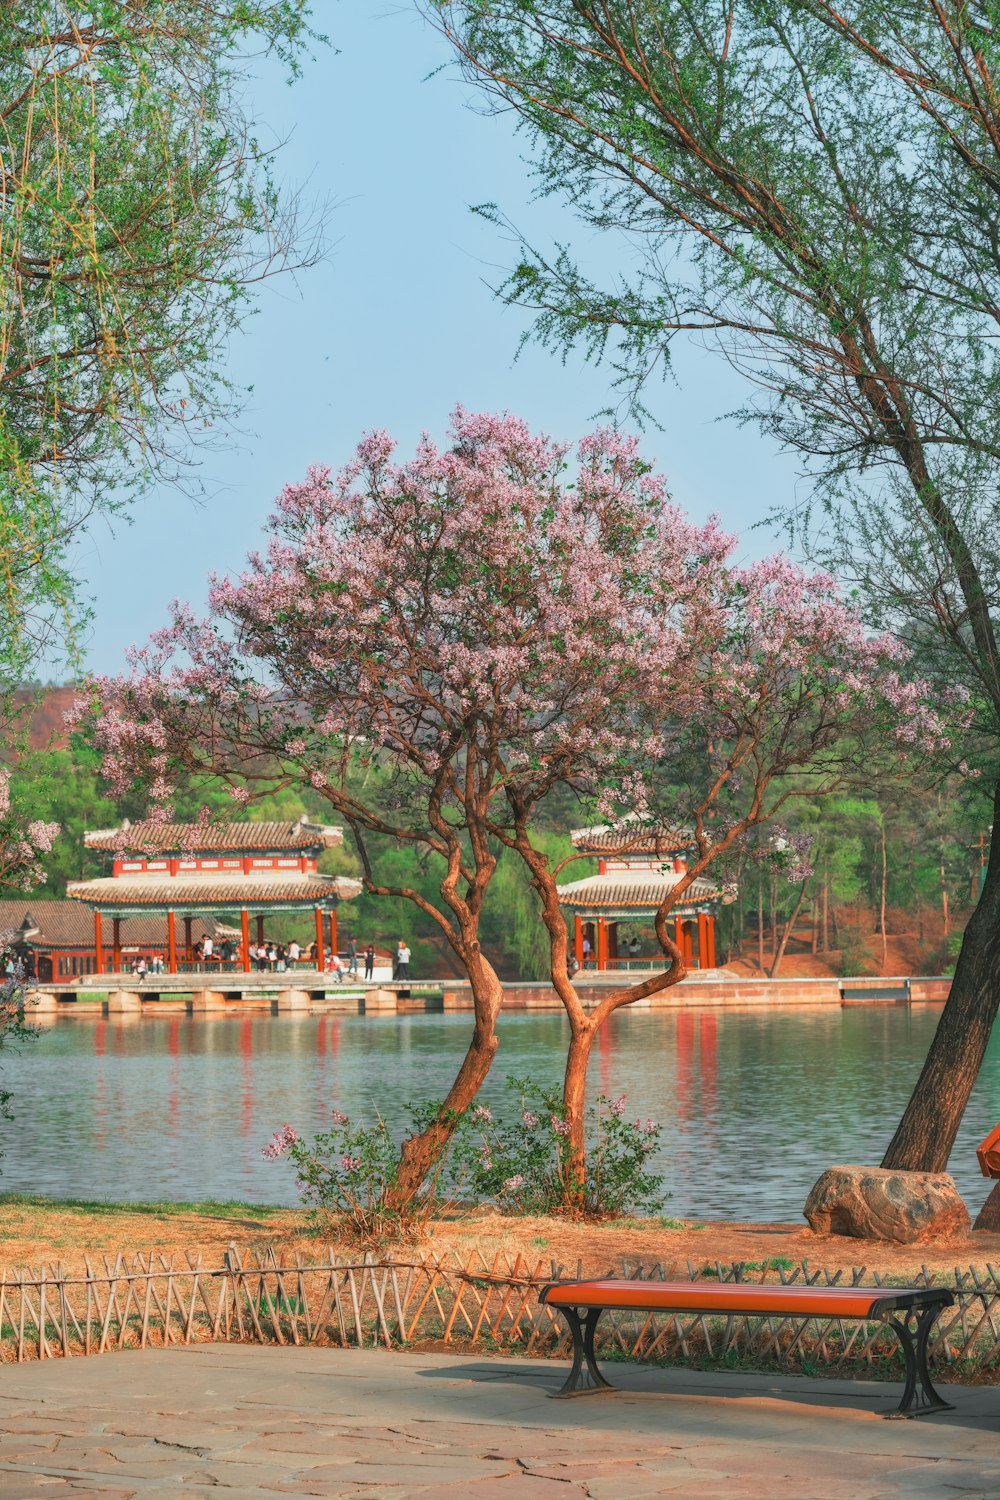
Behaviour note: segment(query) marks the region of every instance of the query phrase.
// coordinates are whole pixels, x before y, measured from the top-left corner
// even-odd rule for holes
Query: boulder
[[[811,1227],[818,1234],[837,1234],[859,1238],[910,1244],[968,1236],[971,1219],[950,1175],[943,1173],[913,1172],[840,1165],[824,1172],[811,1190],[803,1212]]]
[[[979,1231],[1000,1232],[1000,1181],[998,1181],[985,1201],[973,1225],[974,1230]]]

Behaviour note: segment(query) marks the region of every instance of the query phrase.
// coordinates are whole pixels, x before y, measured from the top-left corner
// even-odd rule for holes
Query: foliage
[[[277,1131],[261,1154],[267,1161],[287,1157],[294,1169],[301,1200],[311,1208],[322,1233],[333,1229],[366,1243],[394,1240],[420,1233],[437,1205],[437,1183],[446,1158],[442,1156],[432,1182],[417,1195],[399,1194],[400,1152],[381,1115],[376,1115],[376,1124],[353,1123],[346,1114],[334,1109],[331,1127],[308,1141],[287,1124]],[[425,1105],[412,1110],[413,1128],[418,1131],[439,1114],[439,1105]]]
[[[841,932],[841,951],[840,972],[843,977],[858,977],[872,973],[872,958],[861,931],[855,926],[845,925]]]
[[[251,288],[265,276],[315,259],[320,240],[293,196],[277,187],[271,151],[256,139],[245,90],[250,51],[275,54],[293,74],[310,39],[307,0],[143,0],[108,0],[95,8],[70,0],[29,0],[0,8],[0,96],[3,102],[2,240],[0,244],[0,542],[0,680],[17,683],[32,655],[79,622],[67,552],[76,531],[97,508],[112,514],[154,475],[177,477],[239,399],[226,373],[226,341],[251,312]]]
[[[517,1117],[495,1120],[492,1110],[480,1104],[466,1115],[454,1152],[454,1170],[460,1182],[470,1184],[477,1202],[493,1201],[507,1214],[528,1216],[555,1214],[568,1210],[598,1219],[659,1212],[664,1203],[663,1176],[650,1171],[649,1158],[658,1146],[663,1127],[651,1120],[629,1122],[624,1118],[626,1096],[612,1100],[600,1094],[591,1110],[586,1177],[582,1194],[568,1191],[573,1167],[573,1145],[561,1089],[542,1086],[525,1079],[507,1077],[506,1087],[517,1099]]]

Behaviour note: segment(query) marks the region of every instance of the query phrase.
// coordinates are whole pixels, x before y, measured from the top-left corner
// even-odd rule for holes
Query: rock
[[[811,1227],[817,1234],[835,1234],[907,1244],[964,1237],[970,1233],[970,1216],[949,1174],[941,1173],[911,1172],[840,1165],[824,1172],[811,1190],[803,1212]]]
[[[998,1181],[985,1201],[972,1227],[977,1231],[981,1230],[995,1232],[1000,1232],[1000,1181]]]

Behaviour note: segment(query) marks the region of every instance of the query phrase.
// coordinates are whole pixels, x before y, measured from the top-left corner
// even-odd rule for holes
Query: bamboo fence
[[[580,1268],[499,1253],[490,1262],[477,1252],[464,1261],[445,1256],[406,1260],[365,1256],[359,1259],[283,1260],[270,1249],[258,1255],[230,1247],[220,1267],[204,1267],[201,1256],[185,1255],[183,1264],[158,1254],[105,1257],[99,1269],[86,1257],[86,1275],[65,1274],[59,1264],[0,1273],[0,1363],[85,1355],[117,1350],[213,1342],[350,1347],[454,1346],[535,1356],[565,1356],[569,1342],[562,1319],[537,1300],[538,1289],[549,1281],[580,1276]],[[817,1364],[898,1374],[900,1363],[894,1337],[882,1324],[825,1319],[608,1312],[600,1324],[598,1347],[603,1357],[760,1363],[797,1369]],[[952,1285],[957,1303],[940,1317],[931,1346],[931,1361],[954,1377],[985,1377],[1000,1370],[1000,1273],[957,1268],[952,1277],[936,1278],[923,1267],[914,1277],[887,1282],[859,1267],[849,1274],[800,1265],[792,1269],[686,1264],[608,1271],[637,1280],[680,1279],[839,1285]]]

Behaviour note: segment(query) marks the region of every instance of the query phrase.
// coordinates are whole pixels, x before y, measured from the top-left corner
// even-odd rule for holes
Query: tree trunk
[[[774,978],[777,974],[781,963],[784,957],[787,945],[799,915],[804,899],[806,888],[809,882],[808,878],[801,883],[797,900],[782,936],[769,972],[769,977]]]
[[[763,872],[759,870],[758,883],[758,905],[757,918],[758,940],[758,967],[761,974],[765,973],[764,958],[764,940],[763,917],[764,906],[763,895]]]
[[[886,872],[888,868],[886,861],[886,821],[884,816],[882,822],[882,892],[880,892],[879,923],[879,931],[882,935],[882,972],[885,974],[889,959],[889,939],[886,933]]]
[[[777,874],[772,871],[770,883],[770,928],[771,958],[773,963],[777,953],[778,941],[777,888]]]
[[[829,881],[824,881],[822,892],[822,948],[824,952],[828,952],[830,948],[829,905]]]
[[[944,1171],[983,1059],[1000,1002],[1000,838],[994,838],[980,900],[966,928],[950,992],[916,1087],[881,1165],[896,1170]],[[995,826],[1000,827],[1000,783],[995,790]]]
[[[944,865],[943,862],[940,867],[940,873],[942,892],[943,927],[944,937],[946,941],[950,934],[949,904]]]
[[[472,1103],[488,1074],[498,1046],[495,1025],[503,1000],[502,985],[492,968],[480,959],[485,971],[473,985],[476,1014],[473,1034],[467,1053],[446,1097],[431,1124],[403,1142],[395,1181],[385,1197],[389,1206],[403,1210],[417,1197],[428,1178],[442,1160],[461,1117]]]
[[[811,922],[812,926],[811,941],[811,954],[816,955],[818,951],[819,937],[819,904],[818,900],[814,900],[811,909]]]
[[[590,1053],[596,1030],[588,1019],[584,1024],[573,1027],[567,1054],[564,1077],[563,1098],[565,1120],[569,1128],[569,1150],[564,1181],[564,1189],[567,1206],[578,1210],[582,1208],[586,1178],[586,1084]]]

